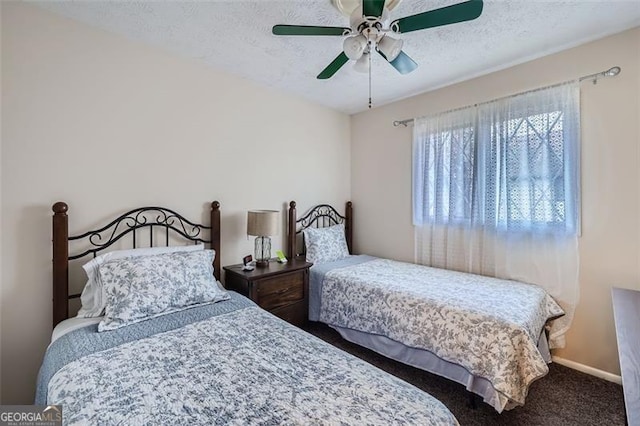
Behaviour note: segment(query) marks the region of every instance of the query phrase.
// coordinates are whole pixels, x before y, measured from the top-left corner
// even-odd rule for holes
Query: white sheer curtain
[[[566,315],[553,323],[550,335],[551,347],[564,347],[564,336],[570,325],[579,296],[578,283],[579,185],[580,131],[579,90],[577,82],[524,94],[454,111],[416,119],[414,128],[413,161],[413,208],[417,262],[431,266],[535,283],[546,289],[565,309]]]

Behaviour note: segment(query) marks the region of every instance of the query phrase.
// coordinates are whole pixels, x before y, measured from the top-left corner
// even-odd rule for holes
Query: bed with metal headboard
[[[448,378],[466,386],[471,393],[479,395],[499,412],[523,404],[531,383],[548,372],[547,362],[551,361],[545,330],[550,321],[564,314],[562,309],[542,288],[534,285],[361,255],[352,256],[353,205],[348,201],[344,216],[330,205],[324,204],[313,207],[300,219],[296,219],[296,203],[292,201],[289,208],[288,245],[290,255],[304,255],[307,242],[314,250],[306,252],[306,260],[315,264],[310,270],[309,289],[309,320],[323,322],[337,330],[345,339],[373,350],[391,358]],[[341,236],[341,229],[334,226],[345,223],[345,234]],[[298,250],[301,239],[303,247]]]
[[[68,236],[68,205],[64,202],[58,202],[53,205],[53,282],[53,327],[69,317],[69,300],[80,298],[80,293],[69,294],[69,262],[96,256],[118,242],[126,236],[131,237],[131,247],[136,248],[141,245],[140,236],[142,230],[147,230],[148,248],[162,245],[169,246],[176,236],[183,242],[187,242],[208,244],[216,253],[214,260],[214,271],[216,278],[220,279],[220,203],[214,200],[211,205],[209,226],[192,222],[173,210],[162,207],[142,207],[131,210],[119,216],[104,226],[76,235]],[[70,254],[70,243],[84,244],[84,248],[77,253]],[[161,230],[160,235],[155,231]]]
[[[209,225],[196,224],[167,208],[147,207],[129,211],[103,227],[74,236],[68,236],[68,206],[61,202],[53,206],[54,324],[62,321],[55,329],[38,376],[36,404],[64,406],[64,424],[253,424],[257,422],[273,424],[381,424],[400,423],[457,425],[455,417],[444,405],[428,394],[330,345],[260,308],[249,299],[219,286],[212,275],[219,276],[220,226],[220,205],[212,202]],[[96,317],[67,319],[69,299],[80,295],[69,295],[69,261],[91,256],[116,246],[123,239],[131,239],[134,246],[161,245],[155,249],[142,247],[129,251],[109,251],[88,261],[97,265],[104,309]],[[199,245],[184,245],[166,250],[161,246],[172,242],[171,234],[192,243],[208,243],[217,253],[212,267],[213,252]],[[70,255],[70,243],[84,241],[86,247]],[[93,300],[82,296],[83,306]]]
[[[341,215],[335,208],[328,204],[323,204],[317,205],[312,208],[301,218],[297,220],[296,201],[291,201],[289,205],[288,220],[287,253],[290,258],[305,255],[305,248],[303,230],[311,227],[320,228],[341,224],[345,224],[345,237],[349,252],[353,254],[352,243],[352,204],[350,200],[346,202],[344,215]]]

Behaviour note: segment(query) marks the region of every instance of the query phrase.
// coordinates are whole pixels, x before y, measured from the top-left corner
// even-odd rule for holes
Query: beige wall
[[[482,77],[417,96],[353,116],[352,121],[351,187],[354,206],[354,242],[357,251],[411,261],[414,255],[414,243],[411,219],[411,128],[393,128],[392,121],[446,110],[572,79],[617,65],[623,68],[618,78],[602,80],[596,85],[584,81],[582,87],[582,235],[580,239],[581,266],[580,270],[581,296],[573,327],[567,335],[567,347],[555,354],[564,358],[619,375],[619,370],[610,292],[612,285],[640,289],[640,153],[639,149],[640,123],[640,28],[623,33]]]
[[[2,153],[1,157],[3,266],[1,287],[2,403],[32,403],[36,375],[51,333],[51,204],[62,199],[69,203],[70,232],[87,229],[126,209],[146,205],[162,205],[175,208],[191,218],[205,219],[207,202],[220,199],[222,206],[222,265],[239,262],[241,256],[253,252],[253,242],[245,237],[246,209],[283,209],[286,202],[294,198],[304,206],[321,200],[342,205],[350,196],[350,117],[282,94],[199,64],[57,16],[30,5],[2,2]],[[284,233],[273,241],[276,249],[284,246]]]

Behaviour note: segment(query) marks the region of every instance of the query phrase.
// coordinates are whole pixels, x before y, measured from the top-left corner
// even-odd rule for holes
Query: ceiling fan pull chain
[[[371,42],[369,42],[370,44],[368,59],[369,61],[369,101],[368,108],[371,109],[372,105],[372,98],[371,94],[372,88],[372,60],[372,53],[371,55],[372,49]]]

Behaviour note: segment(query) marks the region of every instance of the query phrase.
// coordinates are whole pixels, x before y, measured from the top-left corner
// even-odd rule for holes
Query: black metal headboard
[[[322,228],[344,223],[345,227],[345,236],[350,254],[352,251],[352,201],[346,203],[344,216],[339,213],[335,208],[328,204],[322,204],[312,207],[301,219],[296,219],[296,201],[291,201],[289,206],[287,246],[288,256],[291,258],[305,254],[304,244],[302,244],[302,250],[299,254],[297,248],[297,235],[301,234],[304,229],[311,227]]]
[[[68,279],[69,261],[79,259],[89,255],[93,256],[113,245],[127,234],[132,237],[132,248],[138,248],[140,240],[138,230],[145,228],[149,230],[148,247],[163,245],[170,246],[170,236],[177,235],[186,241],[209,244],[216,252],[213,265],[216,278],[220,279],[220,203],[215,201],[211,203],[210,226],[191,222],[181,215],[170,209],[162,207],[144,207],[131,210],[121,215],[103,227],[73,236],[68,236],[68,205],[63,202],[57,202],[53,206],[53,326],[68,317],[68,303],[70,299],[80,298],[80,293],[70,295]],[[69,256],[69,242],[80,242],[89,247]],[[154,241],[155,229],[160,231],[160,241]],[[206,231],[210,231],[207,239]]]

